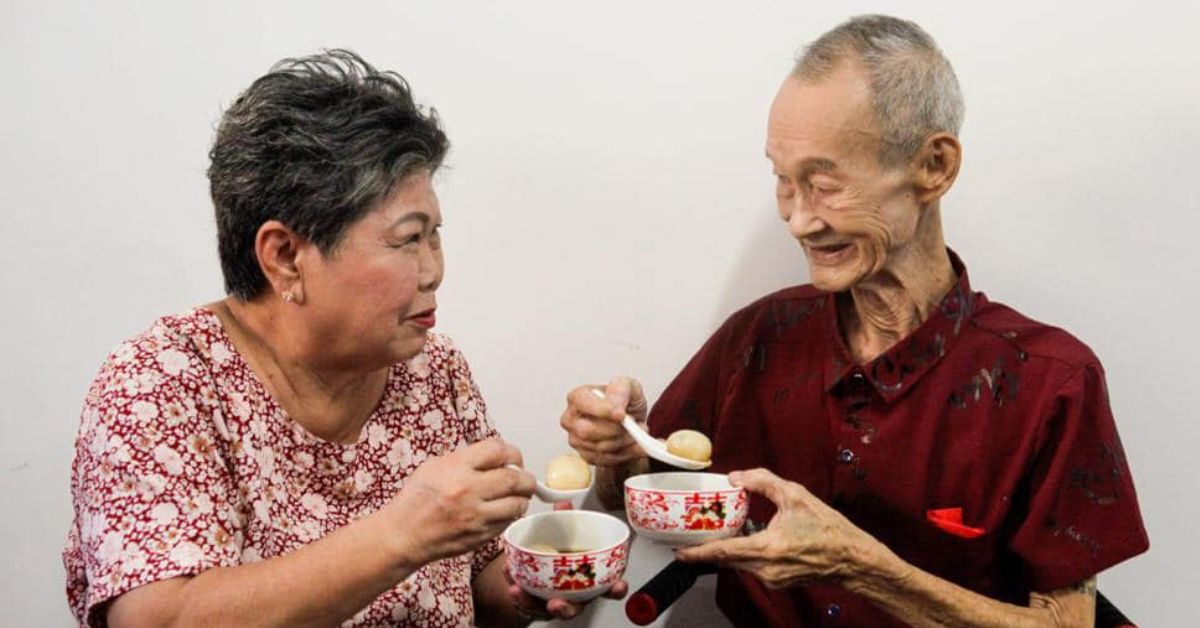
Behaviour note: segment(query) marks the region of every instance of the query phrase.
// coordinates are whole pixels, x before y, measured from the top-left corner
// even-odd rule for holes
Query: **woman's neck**
[[[320,352],[304,333],[296,333],[299,321],[287,320],[280,308],[257,300],[245,301],[228,298],[208,306],[216,315],[236,348],[268,391],[291,418],[315,435],[327,441],[346,443],[356,441],[361,428],[381,399],[387,382],[389,368],[351,370],[322,366],[319,360]]]

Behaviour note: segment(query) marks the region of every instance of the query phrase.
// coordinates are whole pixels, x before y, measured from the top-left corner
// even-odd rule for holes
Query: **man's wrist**
[[[868,596],[871,591],[896,590],[915,575],[915,568],[900,558],[885,545],[873,538],[865,542],[851,547],[848,563],[850,567],[848,576],[842,583],[844,587],[852,592]]]

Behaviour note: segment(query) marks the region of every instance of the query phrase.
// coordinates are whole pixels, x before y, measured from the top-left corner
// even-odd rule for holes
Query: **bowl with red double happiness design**
[[[638,534],[654,541],[674,546],[688,546],[737,535],[745,522],[747,514],[747,500],[745,490],[731,485],[726,474],[691,472],[666,472],[638,475],[627,478],[624,485],[627,516],[630,524]]]
[[[629,527],[618,518],[603,513],[577,510],[561,510],[526,516],[512,523],[501,536],[505,546],[507,571],[512,578],[523,590],[542,599],[561,598],[571,602],[587,601],[606,593],[623,575],[627,564],[630,541]]]

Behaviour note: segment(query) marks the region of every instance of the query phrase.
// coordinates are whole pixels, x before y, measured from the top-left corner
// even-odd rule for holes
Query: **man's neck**
[[[850,289],[847,298],[839,299],[839,317],[844,336],[855,360],[861,364],[870,362],[912,333],[931,316],[957,280],[950,259],[939,234],[925,243],[914,242],[906,249],[893,253],[884,269]]]

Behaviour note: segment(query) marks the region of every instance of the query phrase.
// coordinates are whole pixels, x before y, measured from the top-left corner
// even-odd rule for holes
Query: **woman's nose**
[[[422,245],[419,257],[418,277],[419,287],[423,290],[433,290],[439,286],[443,276],[444,264],[440,250],[427,245]]]

